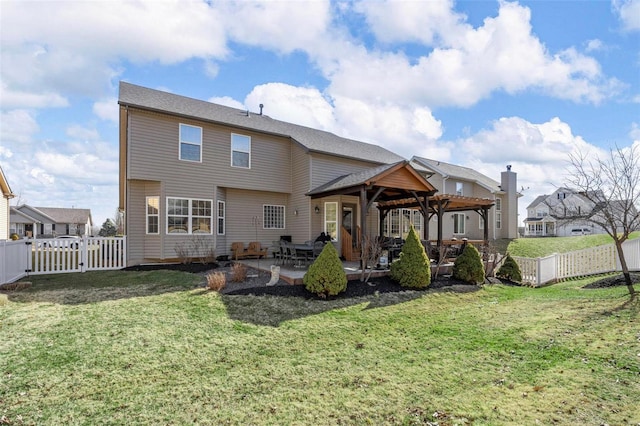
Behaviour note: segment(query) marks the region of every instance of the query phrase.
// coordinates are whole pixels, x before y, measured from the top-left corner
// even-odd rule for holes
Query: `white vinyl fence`
[[[621,267],[617,252],[614,244],[610,244],[567,253],[555,254],[541,258],[513,257],[520,267],[523,281],[536,286],[565,279],[599,274],[617,271],[621,271]],[[640,238],[623,242],[623,250],[629,271],[640,271]]]
[[[0,284],[15,281],[27,275],[63,273],[123,269],[126,265],[126,237],[85,237],[81,238],[67,238],[41,239],[10,241],[0,241]]]

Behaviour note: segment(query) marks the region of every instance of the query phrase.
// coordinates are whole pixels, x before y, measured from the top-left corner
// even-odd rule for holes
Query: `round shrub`
[[[333,296],[345,291],[347,287],[347,278],[341,261],[335,248],[332,243],[327,243],[318,257],[309,267],[303,278],[303,282],[307,290],[321,297]]]
[[[515,260],[508,254],[507,254],[505,259],[502,265],[499,269],[496,274],[497,277],[509,280],[515,282],[521,282],[522,280],[521,272],[519,266]]]
[[[412,225],[410,229],[408,236],[397,261],[393,262],[390,267],[390,277],[404,287],[417,288],[425,288],[429,286],[431,282],[430,262],[425,252],[424,247],[420,241]]]
[[[466,244],[466,245],[463,251],[457,258],[454,263],[453,270],[453,278],[472,283],[482,283],[484,280],[485,273],[483,264],[478,250],[472,244]]]

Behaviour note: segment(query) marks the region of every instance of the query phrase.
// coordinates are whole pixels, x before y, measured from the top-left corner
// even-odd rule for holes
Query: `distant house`
[[[511,170],[511,166],[507,166],[507,170],[501,172],[501,183],[473,169],[436,160],[414,156],[411,161],[418,169],[423,168],[429,175],[429,180],[438,190],[438,194],[445,194],[455,197],[462,197],[494,200],[494,207],[489,212],[488,221],[490,225],[490,239],[517,238],[518,234],[517,226],[518,222],[518,199],[521,195],[517,190],[517,174]],[[471,239],[481,239],[484,234],[485,221],[478,212],[462,211],[464,212],[453,212],[445,217],[443,223],[443,231],[446,236],[459,238],[464,237]],[[431,223],[430,235],[434,235],[436,223]]]
[[[524,222],[525,228],[525,236],[533,237],[550,236],[564,236],[605,233],[605,230],[588,220],[593,214],[597,214],[596,204],[589,200],[584,194],[568,188],[559,188],[550,195],[539,195],[527,208],[527,217]]]
[[[14,197],[14,196],[1,167],[0,168],[0,191],[2,195],[0,199],[0,240],[4,240],[9,239],[10,234],[9,231],[10,227],[9,222],[9,208],[10,210],[9,200]]]
[[[55,237],[63,235],[86,236],[90,235],[93,224],[90,209],[68,208],[35,207],[24,204],[16,207],[11,207],[10,212],[10,223],[11,233],[16,233],[22,238],[44,238]]]
[[[486,216],[496,200],[465,197],[438,196],[423,167],[377,145],[341,137],[331,133],[273,119],[267,115],[241,110],[121,82],[119,95],[120,115],[120,211],[124,212],[128,264],[177,259],[176,247],[204,237],[219,255],[229,254],[232,243],[258,241],[265,247],[282,238],[298,242],[313,240],[322,232],[328,234],[340,255],[357,257],[364,236],[403,236],[398,216],[409,217],[402,225],[414,224],[423,238],[442,238],[443,233],[429,234],[425,223],[431,217],[442,218],[445,211],[479,211]]]

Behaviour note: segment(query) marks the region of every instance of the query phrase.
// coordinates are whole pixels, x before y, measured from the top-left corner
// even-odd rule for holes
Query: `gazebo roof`
[[[480,209],[493,206],[496,202],[490,199],[471,197],[449,194],[437,194],[429,197],[429,207],[431,211],[435,211],[439,205],[443,206],[445,211],[449,212],[454,211],[467,211]],[[408,198],[398,199],[378,202],[378,208],[384,210],[400,208],[412,208],[420,206],[415,199]]]

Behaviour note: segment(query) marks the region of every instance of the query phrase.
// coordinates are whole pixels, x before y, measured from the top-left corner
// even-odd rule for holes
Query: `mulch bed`
[[[451,278],[450,276],[440,276],[433,280],[430,286],[425,289],[412,289],[401,286],[387,276],[371,278],[367,283],[356,280],[349,280],[346,291],[329,299],[358,297],[386,293],[394,293],[408,291],[427,291],[436,289],[443,291],[468,292],[478,290],[479,286]],[[318,296],[307,291],[303,285],[292,285],[280,279],[274,286],[266,286],[271,276],[270,272],[248,268],[247,278],[242,282],[233,282],[227,279],[227,285],[220,293],[230,295],[250,295],[261,296],[268,295],[284,297],[297,297],[309,299],[318,299]],[[209,271],[220,271],[230,274],[230,265],[227,261],[220,264],[202,264],[198,263],[184,264],[159,264],[134,266],[123,269],[129,271],[173,270],[198,274],[203,276],[203,285],[207,285],[204,278]]]
[[[626,284],[624,277],[621,273],[620,275],[609,276],[584,286],[583,288],[588,289],[595,289],[612,287],[621,286],[625,286]],[[631,279],[633,284],[637,284],[640,283],[640,274],[636,273],[631,273]]]

